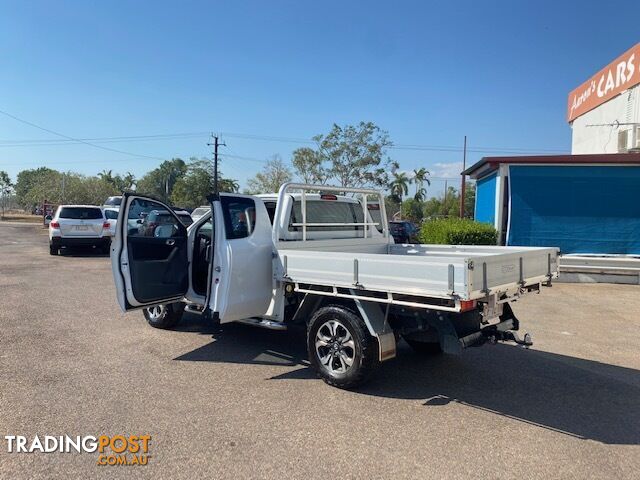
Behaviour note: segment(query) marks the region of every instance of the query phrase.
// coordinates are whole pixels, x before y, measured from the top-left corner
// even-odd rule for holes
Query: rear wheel
[[[53,246],[54,245],[50,245],[50,255],[58,255],[59,250],[58,248]]]
[[[174,327],[181,319],[184,311],[185,305],[184,303],[172,303],[170,304],[163,304],[150,307],[143,310],[144,317],[152,327],[162,329],[169,329]]]
[[[318,374],[327,384],[341,388],[351,388],[363,383],[368,379],[379,365],[377,341],[369,332],[363,320],[353,312],[342,306],[330,306],[319,309],[314,315],[309,324],[307,335],[308,352],[310,362]]]

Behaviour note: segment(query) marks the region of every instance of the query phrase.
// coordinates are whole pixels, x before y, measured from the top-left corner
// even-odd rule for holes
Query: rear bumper
[[[110,246],[111,240],[111,236],[105,236],[103,237],[52,237],[50,243],[54,247],[61,247],[84,246],[91,246],[106,247]]]

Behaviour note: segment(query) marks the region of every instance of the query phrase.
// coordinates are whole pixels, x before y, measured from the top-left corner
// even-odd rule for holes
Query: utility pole
[[[465,210],[465,196],[466,186],[465,175],[461,172],[461,182],[460,205],[460,218],[464,218]],[[467,137],[465,134],[464,138],[463,157],[463,172],[465,171],[466,167],[466,153],[467,141]]]
[[[448,217],[447,200],[448,186],[448,182],[446,179],[445,181],[444,197],[443,206],[443,215],[446,219]]]
[[[207,143],[208,146],[214,146],[214,196],[216,199],[219,195],[218,168],[218,150],[219,146],[226,146],[226,143],[219,143],[219,138],[217,135],[211,134],[211,136],[213,139],[213,143]]]

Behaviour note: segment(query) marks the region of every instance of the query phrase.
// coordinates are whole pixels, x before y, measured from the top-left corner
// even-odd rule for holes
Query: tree
[[[311,184],[326,184],[329,178],[329,173],[323,164],[323,157],[316,151],[311,148],[305,147],[294,150],[292,157],[292,164],[297,175],[302,179],[304,183]]]
[[[191,158],[189,162],[186,166],[186,173],[177,180],[172,190],[170,199],[172,204],[180,206],[184,208],[195,208],[206,203],[206,197],[214,191],[214,169],[213,162],[208,159],[203,159]],[[218,185],[221,192],[236,192],[238,189],[238,183],[234,180],[221,178],[223,174],[219,171]]]
[[[16,198],[19,205],[26,209],[31,210],[36,206],[41,204],[45,200],[56,203],[60,203],[62,199],[62,173],[58,171],[45,167],[39,167],[41,168],[24,170],[18,173],[15,188]]]
[[[137,183],[136,191],[140,193],[152,196],[166,202],[170,200],[174,187],[180,178],[182,178],[187,172],[188,166],[181,158],[174,158],[171,160],[163,161],[159,167],[146,173]]]
[[[341,126],[334,124],[330,132],[325,135],[321,134],[312,138],[318,144],[315,150],[307,147],[298,149],[293,152],[292,162],[296,174],[306,183],[325,184],[333,180],[342,187],[387,186],[389,179],[388,175],[390,160],[386,154],[388,147],[392,146],[388,133],[371,122],[360,122],[359,124]]]
[[[219,178],[218,181],[219,187],[219,191],[223,192],[236,193],[239,191],[239,184],[237,180],[231,179]]]
[[[13,184],[7,172],[5,171],[0,171],[0,197],[2,212],[1,216],[4,217],[7,203],[7,197],[12,193],[13,189]]]
[[[423,218],[423,202],[414,198],[409,198],[403,202],[401,210],[402,212],[402,217],[419,225]]]
[[[247,185],[246,193],[254,194],[278,192],[281,185],[286,182],[291,181],[292,175],[290,169],[285,166],[279,155],[274,155],[263,168],[261,172],[257,173],[254,177],[248,180]]]
[[[464,214],[465,218],[473,219],[475,212],[475,207],[476,187],[474,182],[466,182],[465,193],[465,197]]]
[[[336,179],[340,186],[349,187],[360,187],[368,185],[385,186],[388,182],[388,176],[387,172],[390,160],[386,155],[387,148],[392,145],[387,132],[381,129],[372,122],[360,122],[357,126],[349,125],[342,127],[334,124],[331,131],[326,135],[317,135],[314,139],[318,145],[318,151],[323,161],[328,163],[328,177]]]
[[[114,175],[112,174],[112,170],[104,170],[96,175],[103,182],[108,185],[112,186],[117,192],[121,192],[127,190],[131,190],[135,182],[135,176],[128,171],[124,177],[118,174]]]
[[[431,198],[424,203],[423,213],[425,218],[455,217],[459,217],[459,193],[454,187],[449,186],[446,192],[446,196],[444,192],[439,195],[439,196]]]
[[[136,184],[136,180],[135,175],[130,172],[127,172],[122,178],[122,184],[123,190],[129,190],[133,189],[134,185]]]
[[[384,199],[385,204],[385,208],[387,216],[387,220],[392,220],[396,213],[400,212],[400,204],[395,196],[391,195],[387,195]]]
[[[427,194],[426,190],[423,186],[426,182],[430,187],[430,180],[427,178],[431,173],[424,168],[420,168],[418,169],[414,169],[414,180],[416,187],[416,192],[414,198],[416,201],[421,202],[425,200]]]
[[[396,199],[400,205],[401,213],[402,209],[403,196],[408,194],[408,187],[411,181],[405,172],[399,172],[395,171],[397,172],[392,173],[393,179],[389,185],[389,189],[392,196]]]

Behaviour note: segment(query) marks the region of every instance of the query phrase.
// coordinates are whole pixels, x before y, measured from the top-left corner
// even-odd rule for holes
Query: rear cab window
[[[308,199],[306,203],[307,214],[306,219],[306,223],[326,223],[330,224],[343,223],[364,223],[364,218],[363,209],[360,203]],[[320,226],[307,226],[307,232],[320,231],[363,231],[363,225],[324,225]],[[297,232],[302,231],[302,227],[294,224],[302,223],[302,209],[300,200],[295,200],[290,220],[289,231]]]
[[[62,207],[58,216],[58,218],[65,219],[91,220],[104,219],[103,214],[101,209],[97,207],[96,208],[88,207]]]

